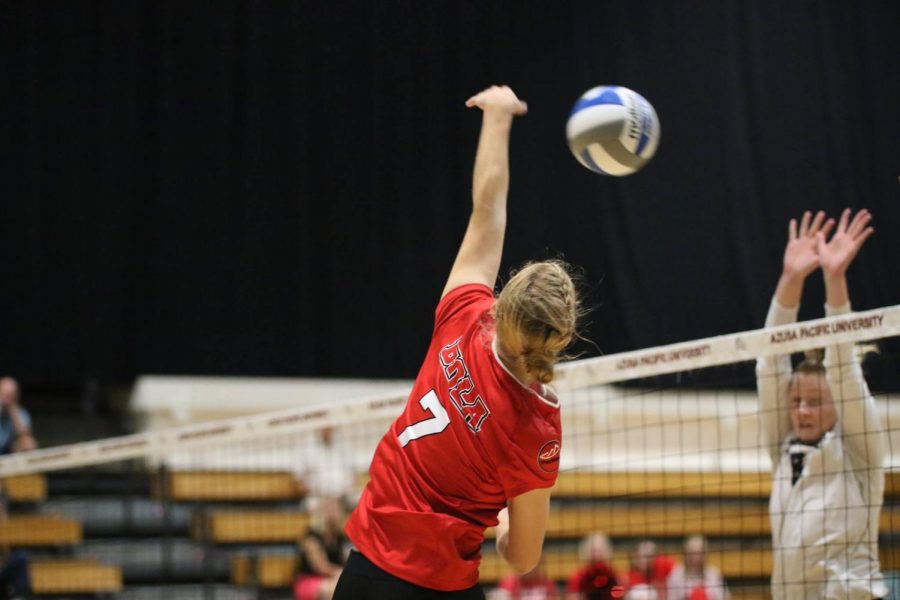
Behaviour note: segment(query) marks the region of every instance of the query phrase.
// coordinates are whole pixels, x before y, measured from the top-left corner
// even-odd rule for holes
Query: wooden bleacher
[[[245,585],[254,580],[260,587],[273,589],[290,587],[295,576],[297,556],[285,554],[263,554],[254,558],[244,555],[232,557],[231,566],[231,581],[237,585]],[[771,575],[772,563],[772,550],[761,548],[745,550],[709,551],[709,563],[720,568],[726,580],[766,579]],[[577,551],[549,551],[544,556],[546,574],[553,580],[564,581],[582,565]],[[486,553],[483,557],[480,572],[481,583],[494,584],[511,571],[498,554]],[[900,553],[882,549],[881,554],[883,570],[892,570],[900,567]],[[613,559],[613,566],[619,572],[626,572],[628,568],[628,556],[620,553]]]
[[[554,498],[608,499],[619,498],[666,498],[701,498],[706,497],[739,499],[768,498],[771,491],[771,474],[767,472],[727,472],[703,471],[666,472],[660,471],[632,472],[590,472],[571,471],[561,472],[553,489]],[[885,482],[885,497],[900,497],[900,471],[887,471]],[[368,474],[361,474],[357,482],[360,488],[368,482]]]
[[[770,531],[766,501],[772,485],[769,473],[661,472],[623,473],[562,472],[553,493],[555,499],[565,498],[570,502],[552,505],[546,539],[574,541],[592,531],[603,531],[614,538],[645,537],[668,541],[669,553],[687,535],[701,533],[712,539],[722,537],[752,540],[748,550],[709,551],[710,563],[719,566],[730,583],[733,600],[768,600],[768,587],[759,583],[771,575],[772,553],[767,547]],[[199,510],[194,529],[195,538],[219,544],[295,543],[308,526],[308,517],[300,510]],[[169,490],[173,500],[285,501],[298,498],[293,477],[290,473],[172,473]],[[265,553],[256,556],[244,554],[231,558],[231,581],[239,585],[253,584],[267,589],[289,588],[295,575],[296,555]],[[581,564],[576,552],[570,549],[554,549],[551,545],[545,557],[546,569],[553,580],[563,581]],[[486,584],[496,583],[508,570],[496,553],[486,553],[482,564],[481,581]],[[887,505],[882,512],[881,532],[900,535],[900,507]],[[900,548],[883,547],[880,554],[884,570],[900,569]],[[886,497],[900,496],[900,474],[891,472],[886,475]],[[616,569],[626,570],[627,556],[615,558]],[[739,585],[742,581],[753,584],[746,587]],[[492,538],[493,529],[486,532]]]
[[[17,515],[0,522],[0,546],[21,547],[47,547],[68,546],[80,544],[83,538],[81,524],[73,519],[48,515]]]
[[[231,582],[236,585],[246,585],[251,581],[255,581],[257,585],[265,589],[274,589],[290,587],[296,575],[297,559],[296,555],[280,554],[264,554],[254,558],[243,553],[232,557],[230,566]]]
[[[86,594],[94,594],[113,593],[121,591],[123,586],[121,568],[114,566],[104,565],[88,560],[52,560],[40,559],[32,562],[29,566],[29,573],[34,595]]]
[[[10,502],[29,503],[39,502],[45,500],[47,496],[47,486],[46,477],[42,474],[31,474],[5,478],[0,483],[5,494]]]
[[[551,508],[546,534],[548,539],[577,539],[593,531],[602,531],[613,537],[681,538],[693,534],[701,534],[710,537],[768,537],[770,533],[769,518],[765,506],[720,505],[716,504],[705,505],[682,503],[672,505],[658,504],[647,506],[639,504]],[[215,543],[247,543],[296,542],[306,530],[309,520],[307,513],[297,510],[229,510],[203,513],[195,517],[194,539],[206,539]],[[882,512],[881,533],[900,533],[900,508],[887,507]],[[493,529],[485,531],[488,538],[493,537]]]
[[[228,510],[215,510],[196,512],[192,526],[192,537],[197,540],[204,540],[219,544],[238,543],[296,543],[306,531],[309,523],[309,517],[307,513],[297,510],[250,510],[246,511]]]
[[[177,472],[166,474],[166,486],[169,498],[175,501],[276,501],[299,500],[304,494],[304,489],[296,480],[293,474],[282,472],[243,472],[239,471]]]
[[[651,472],[564,472],[560,474],[553,490],[554,497],[580,498],[699,498],[706,497],[744,499],[751,498],[768,498],[771,491],[771,475],[767,472]],[[900,497],[900,472],[888,471],[885,480],[885,497]]]
[[[579,498],[689,498],[704,497],[727,498],[768,498],[771,488],[771,475],[765,472],[650,472],[562,472],[553,491],[554,497]],[[275,471],[271,472],[215,471],[204,472],[177,471],[167,474],[167,487],[170,498],[177,501],[276,501],[299,500],[305,491],[292,473]],[[900,497],[900,472],[887,472],[885,497]],[[362,487],[367,481],[367,475],[361,475],[358,482]]]
[[[123,587],[121,569],[116,566],[104,565],[88,560],[53,560],[38,557],[29,563],[29,574],[34,594],[41,595],[116,593]],[[83,535],[81,523],[73,519],[49,515],[13,515],[0,523],[0,546],[11,547],[66,547],[82,543]],[[23,482],[23,489],[34,489],[35,481]],[[34,494],[29,493],[18,497],[35,498]]]

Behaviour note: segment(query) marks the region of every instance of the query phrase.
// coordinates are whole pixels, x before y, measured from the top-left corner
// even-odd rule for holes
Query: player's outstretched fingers
[[[821,232],[824,237],[828,237],[828,236],[834,228],[836,224],[835,219],[829,218],[826,222],[821,231]]]
[[[848,207],[842,213],[840,219],[837,229],[836,234],[842,233],[846,232],[848,226],[849,218],[851,211]]]
[[[809,230],[808,235],[812,238],[819,231],[825,218],[825,213],[821,210],[816,213],[815,219],[814,218]]]
[[[800,237],[805,237],[808,235],[810,222],[811,218],[811,211],[805,211],[802,217],[799,233]]]
[[[863,209],[855,215],[848,228],[848,233],[855,238],[864,231],[871,218],[871,214],[865,209]]]

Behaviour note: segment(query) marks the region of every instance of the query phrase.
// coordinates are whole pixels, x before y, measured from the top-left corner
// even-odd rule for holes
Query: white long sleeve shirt
[[[826,376],[838,415],[838,423],[806,457],[802,474],[796,484],[792,484],[792,468],[788,448],[793,437],[787,394],[792,372],[789,356],[768,356],[757,359],[756,373],[763,439],[773,463],[773,483],[769,506],[773,549],[772,595],[774,600],[858,600],[888,597],[880,568],[877,543],[884,488],[883,464],[887,447],[886,436],[851,343],[826,348],[825,357]],[[766,327],[796,322],[797,311],[784,308],[773,299],[766,322]],[[850,304],[839,307],[826,306],[827,316],[850,313]]]

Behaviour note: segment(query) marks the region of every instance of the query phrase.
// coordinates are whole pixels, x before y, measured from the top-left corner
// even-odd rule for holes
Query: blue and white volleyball
[[[589,90],[579,98],[572,109],[567,122],[566,133],[569,147],[576,159],[585,167],[597,173],[615,176],[625,176],[638,171],[652,158],[658,146],[660,137],[660,124],[653,106],[639,94],[627,88],[619,86],[599,86]]]

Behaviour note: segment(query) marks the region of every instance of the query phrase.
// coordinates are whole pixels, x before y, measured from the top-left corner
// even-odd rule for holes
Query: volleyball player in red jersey
[[[557,479],[561,441],[559,401],[546,384],[553,379],[553,367],[575,335],[579,307],[576,290],[563,262],[555,261],[532,263],[517,271],[495,300],[493,291],[499,268],[506,223],[506,201],[509,181],[508,144],[513,119],[528,109],[508,87],[491,87],[470,98],[465,105],[482,109],[483,119],[473,175],[473,206],[469,224],[436,311],[432,340],[405,410],[380,441],[370,467],[370,480],[345,528],[354,548],[338,582],[335,600],[484,599],[478,576],[485,528],[497,527],[496,550],[517,572],[531,571],[540,558],[549,508],[550,488]]]

